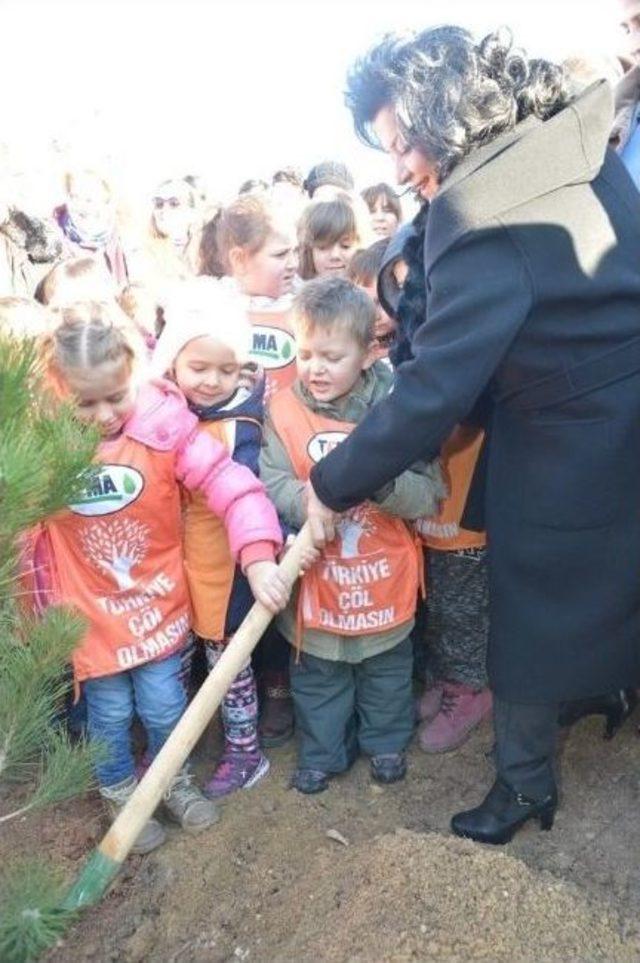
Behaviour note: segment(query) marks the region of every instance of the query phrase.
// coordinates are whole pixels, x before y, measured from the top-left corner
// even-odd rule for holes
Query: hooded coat
[[[425,234],[426,317],[413,336],[413,359],[398,368],[394,392],[371,412],[346,440],[313,469],[311,480],[320,499],[339,512],[362,500],[419,458],[432,459],[455,424],[464,419],[487,392],[492,398],[485,503],[489,551],[490,621],[488,664],[491,685],[501,699],[519,702],[551,702],[594,695],[640,681],[640,197],[619,158],[607,145],[613,114],[611,91],[600,81],[547,122],[532,117],[463,160],[443,183],[431,204]]]

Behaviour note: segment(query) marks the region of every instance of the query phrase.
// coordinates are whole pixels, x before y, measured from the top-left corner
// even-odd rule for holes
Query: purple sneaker
[[[218,764],[212,777],[204,787],[204,794],[210,798],[220,798],[238,790],[251,788],[268,773],[270,766],[269,760],[260,752],[250,753],[225,750]]]

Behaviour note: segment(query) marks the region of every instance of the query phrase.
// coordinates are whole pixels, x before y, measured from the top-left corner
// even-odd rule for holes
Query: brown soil
[[[631,721],[610,744],[601,741],[601,722],[592,718],[574,727],[561,752],[562,804],[551,834],[528,824],[507,848],[493,849],[452,838],[447,831],[450,814],[480,800],[492,779],[492,766],[485,755],[491,744],[490,726],[485,726],[458,752],[431,758],[412,748],[409,775],[404,784],[382,788],[371,784],[364,759],[320,796],[303,797],[285,787],[295,756],[291,747],[271,752],[272,772],[259,786],[225,802],[218,825],[197,838],[172,830],[168,845],[148,856],[131,858],[108,896],[76,925],[60,947],[48,955],[49,963],[91,960],[124,963],[213,963],[217,961],[463,961],[481,959],[496,961],[640,961],[640,845],[638,841],[639,737]],[[0,838],[0,859],[23,849],[43,849],[73,878],[84,858],[105,828],[98,800],[92,797],[23,820]],[[198,752],[198,772],[207,773],[219,737],[210,733]]]

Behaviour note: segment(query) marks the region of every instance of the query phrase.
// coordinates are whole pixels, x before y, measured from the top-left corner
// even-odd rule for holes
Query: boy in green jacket
[[[405,522],[435,511],[439,500],[446,495],[438,463],[408,469],[370,500],[343,515],[338,525],[339,535],[302,579],[301,586],[277,622],[280,630],[297,652],[292,655],[291,683],[299,742],[298,765],[291,784],[303,794],[326,790],[329,777],[350,767],[359,749],[371,757],[371,775],[378,782],[389,783],[402,779],[406,771],[404,752],[413,730],[411,633],[420,574],[414,534]],[[260,461],[260,475],[285,525],[297,531],[305,521],[305,487],[311,467],[336,445],[392,387],[393,375],[386,365],[375,361],[375,308],[367,294],[341,277],[322,277],[307,283],[296,299],[297,379],[292,388],[280,392],[271,400]]]

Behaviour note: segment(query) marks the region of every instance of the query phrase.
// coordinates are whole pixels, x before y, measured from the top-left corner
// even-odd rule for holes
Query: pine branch
[[[28,802],[19,808],[0,817],[0,825],[33,810],[51,805],[88,790],[94,782],[94,767],[97,760],[103,756],[103,750],[94,743],[90,745],[83,742],[73,745],[64,730],[53,730],[49,736],[49,744],[41,756],[39,779],[38,783]]]
[[[50,744],[50,733],[56,722],[70,688],[70,674],[67,667],[71,652],[82,636],[83,622],[64,608],[52,608],[47,611],[41,620],[25,620],[21,623],[8,618],[0,626],[0,732],[4,735],[0,744],[0,778],[10,781],[24,781],[32,778],[41,752]]]
[[[20,582],[19,540],[27,529],[73,502],[91,479],[95,468],[90,468],[97,444],[97,432],[76,422],[72,405],[59,403],[43,389],[33,342],[13,340],[0,331],[0,782],[26,782],[26,795],[19,808],[0,817],[0,823],[83,791],[90,785],[98,750],[83,743],[73,745],[61,725],[62,711],[70,686],[69,660],[85,629],[79,617],[64,608],[50,608],[38,621],[26,614],[31,608],[26,586]],[[0,962],[28,963],[57,941],[72,916],[59,910],[62,894],[60,884],[48,868],[33,862],[3,866],[0,872]]]
[[[75,420],[73,404],[59,402],[44,388],[37,366],[33,342],[17,341],[0,332],[0,595],[11,594],[10,582],[15,572],[16,542],[18,534],[72,502],[90,482],[97,469],[90,464],[99,439],[96,430]]]
[[[88,744],[82,740],[73,744],[66,732],[60,729],[53,733],[45,750],[41,767],[41,778],[32,800],[33,808],[39,808],[68,799],[72,796],[85,792],[96,782],[94,772],[96,761],[104,757],[105,751],[98,743]]]
[[[0,427],[4,433],[4,424],[10,418],[23,416],[29,409],[32,397],[32,387],[36,374],[36,357],[35,342],[30,339],[19,340],[8,336],[3,331],[0,346]]]
[[[29,963],[58,942],[75,915],[59,909],[62,901],[63,885],[61,877],[40,861],[31,860],[18,863],[12,863],[3,868],[0,878],[0,959],[5,963]]]

